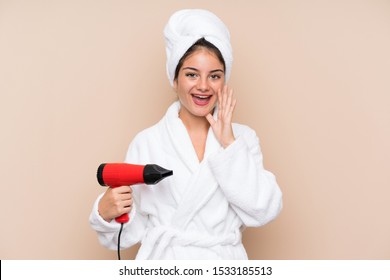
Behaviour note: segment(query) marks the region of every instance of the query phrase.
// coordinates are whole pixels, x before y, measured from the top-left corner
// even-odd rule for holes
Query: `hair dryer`
[[[165,169],[155,164],[137,165],[133,164],[121,163],[103,163],[98,167],[97,174],[97,179],[100,185],[109,187],[114,188],[122,186],[126,186],[143,183],[150,185],[156,184],[166,177],[173,175],[173,171]],[[114,219],[120,223],[125,223],[129,221],[129,217],[127,213],[126,213]]]

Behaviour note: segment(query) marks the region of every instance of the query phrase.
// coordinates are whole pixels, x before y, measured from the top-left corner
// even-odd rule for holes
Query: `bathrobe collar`
[[[197,171],[201,163],[207,160],[208,157],[219,149],[221,148],[221,146],[210,127],[207,135],[205,153],[202,162],[199,161],[194,148],[191,140],[186,128],[182,121],[179,117],[179,111],[181,106],[180,101],[176,101],[169,107],[165,116],[165,123],[169,136],[174,148],[182,162],[187,166],[191,173],[193,173]],[[214,111],[214,118],[217,114],[217,107]]]
[[[200,163],[186,128],[179,117],[180,104],[179,100],[170,106],[165,117],[165,126],[174,150],[176,151],[178,158],[189,170],[191,175],[186,185],[180,186],[183,188],[179,200],[177,197],[178,207],[176,213],[172,220],[172,224],[178,228],[185,228],[196,213],[213,194],[219,186],[210,170],[208,159],[223,148],[215,137],[210,127],[207,137],[204,159]],[[214,118],[217,113],[215,109]]]

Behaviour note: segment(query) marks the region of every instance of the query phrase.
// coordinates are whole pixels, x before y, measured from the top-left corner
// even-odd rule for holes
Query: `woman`
[[[101,243],[112,249],[116,248],[120,225],[112,219],[124,213],[130,213],[130,221],[124,225],[121,240],[122,248],[129,247],[141,241],[141,246],[136,259],[248,259],[241,240],[241,232],[247,226],[261,226],[274,219],[280,211],[282,206],[281,193],[274,176],[263,168],[263,159],[256,133],[249,127],[231,122],[236,102],[232,92],[226,85],[231,70],[232,56],[229,33],[222,21],[209,11],[195,9],[179,11],[172,15],[164,31],[166,42],[168,78],[178,96],[178,100],[168,108],[166,115],[154,126],[143,131],[136,136],[130,145],[125,162],[139,164],[155,163],[174,171],[174,175],[153,186],[142,185],[109,189],[97,199],[90,217],[91,226],[97,231]]]

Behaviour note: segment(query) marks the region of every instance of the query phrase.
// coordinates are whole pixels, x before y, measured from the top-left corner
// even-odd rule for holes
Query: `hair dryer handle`
[[[127,223],[129,221],[129,217],[128,213],[124,213],[126,214],[123,214],[115,218],[116,222],[121,223]],[[121,186],[119,185],[112,185],[114,186],[110,186],[110,188],[116,188]]]
[[[122,215],[115,218],[116,222],[121,223],[127,223],[129,220],[129,216],[126,212],[125,214],[122,214]]]

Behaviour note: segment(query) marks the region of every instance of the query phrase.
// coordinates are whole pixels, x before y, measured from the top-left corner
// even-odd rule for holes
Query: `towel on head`
[[[225,80],[227,81],[230,75],[231,67],[233,59],[232,56],[232,50],[230,42],[230,35],[229,31],[223,22],[215,15],[209,11],[200,9],[185,9],[176,12],[171,16],[165,27],[164,32],[166,47],[167,60],[166,65],[168,78],[172,86],[173,86],[175,71],[180,59],[191,46],[199,39],[204,38],[218,48],[224,59],[226,69],[225,70]]]

